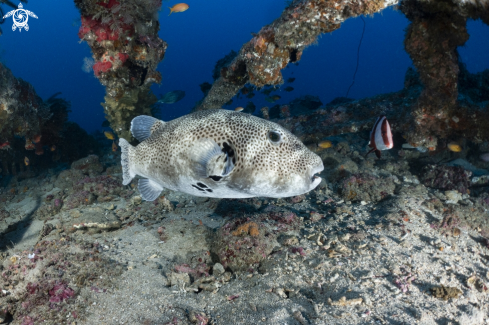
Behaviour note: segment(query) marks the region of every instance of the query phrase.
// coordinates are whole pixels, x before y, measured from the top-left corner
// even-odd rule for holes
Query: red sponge
[[[103,72],[107,72],[112,66],[112,63],[108,61],[106,62],[98,62],[93,65],[93,69],[95,76],[99,77],[98,76]]]
[[[118,53],[119,60],[123,63],[128,59],[129,55],[125,53]]]

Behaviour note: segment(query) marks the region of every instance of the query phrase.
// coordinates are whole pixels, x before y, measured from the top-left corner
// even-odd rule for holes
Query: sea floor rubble
[[[259,198],[242,200],[200,198],[166,190],[156,202],[142,201],[134,185],[122,186],[120,170],[117,165],[99,168],[100,161],[93,157],[73,163],[72,168],[59,173],[53,171],[19,182],[13,181],[0,192],[0,227],[3,249],[0,275],[0,316],[16,324],[35,324],[43,320],[48,324],[447,324],[481,324],[488,319],[489,252],[488,199],[487,187],[474,186],[474,176],[468,176],[466,193],[459,193],[459,189],[431,188],[420,165],[420,158],[427,165],[437,158],[425,153],[414,159],[408,159],[394,150],[385,153],[381,161],[361,154],[367,139],[361,133],[335,136],[331,149],[315,148],[325,163],[324,182],[315,190],[303,196],[284,199]],[[83,190],[94,197],[75,206],[69,198]],[[480,170],[487,170],[485,163],[475,163]]]

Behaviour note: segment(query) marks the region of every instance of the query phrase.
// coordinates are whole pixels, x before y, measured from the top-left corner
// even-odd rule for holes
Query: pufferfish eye
[[[268,133],[268,138],[271,143],[275,145],[276,145],[280,144],[282,140],[282,134],[274,130],[270,130]]]

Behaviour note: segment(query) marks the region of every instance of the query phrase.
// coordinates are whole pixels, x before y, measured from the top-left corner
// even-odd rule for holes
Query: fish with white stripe
[[[366,156],[372,152],[375,152],[376,155],[380,160],[381,156],[381,150],[387,150],[393,148],[393,139],[391,129],[388,121],[384,115],[381,115],[377,120],[370,134],[370,140],[368,145],[372,148],[366,155]]]

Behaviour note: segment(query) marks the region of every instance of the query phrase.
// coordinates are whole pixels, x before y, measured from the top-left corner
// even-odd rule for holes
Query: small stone
[[[305,198],[305,195],[299,195],[297,196],[292,197],[288,200],[293,204],[302,202]]]
[[[131,199],[131,203],[134,205],[140,205],[142,202],[142,198],[139,196],[135,196]]]
[[[174,207],[172,203],[164,196],[162,196],[158,198],[158,203],[162,205],[163,209],[167,211],[174,211]]]
[[[451,298],[458,298],[462,293],[462,291],[455,287],[446,287],[442,285],[439,287],[435,287],[431,288],[432,295],[437,298],[440,298],[446,301]]]
[[[372,304],[372,300],[371,302],[370,296],[366,295],[363,296],[364,304],[367,306],[371,306]]]
[[[225,272],[221,278],[221,281],[224,282],[229,282],[231,280],[232,276],[231,272]]]
[[[445,193],[444,193],[447,198],[446,204],[447,203],[451,203],[455,204],[459,202],[458,201],[462,200],[462,194],[455,190],[451,190],[449,191],[445,191]]]
[[[55,228],[52,224],[48,223],[46,223],[45,225],[44,223],[42,230],[40,231],[39,238],[42,238],[49,235],[54,229]]]
[[[172,272],[170,275],[168,281],[169,279],[170,286],[174,286],[183,287],[183,285],[190,285],[190,278],[188,274],[186,273],[180,273]]]
[[[225,270],[222,264],[218,263],[215,263],[213,267],[213,275],[218,276],[219,276],[225,273]]]
[[[112,204],[108,207],[107,208],[108,210],[112,210],[116,208],[115,207],[114,204]]]
[[[75,210],[72,210],[69,212],[71,217],[76,218],[80,217],[82,215],[79,210],[73,209]]]
[[[304,317],[300,311],[298,310],[296,310],[293,314],[294,319],[295,319],[302,325],[308,325],[309,323]]]
[[[296,236],[290,235],[281,235],[280,237],[279,235],[278,241],[281,245],[288,246],[294,246],[298,244],[299,242],[299,241]]]
[[[197,324],[204,324],[203,320],[207,321],[204,323],[207,323],[208,319],[206,315],[204,313],[191,310],[188,314],[189,315],[188,317],[191,322]]]
[[[475,276],[472,276],[467,279],[467,286],[472,289],[474,289],[474,288],[481,292],[487,292],[488,290],[488,289],[483,280]]]
[[[348,299],[344,296],[337,301],[332,301],[331,297],[327,299],[328,304],[332,306],[349,306],[358,305],[362,303],[363,302],[363,298]]]
[[[310,218],[311,222],[317,222],[323,218],[325,216],[316,212],[311,212],[310,214]]]
[[[249,304],[250,308],[253,312],[256,312],[257,310],[257,308],[255,304],[250,302]]]
[[[276,288],[278,289],[274,289],[274,292],[279,296],[282,298],[286,299],[287,298],[288,298],[286,294],[282,288]]]
[[[95,233],[98,231],[102,230],[117,229],[121,227],[121,223],[118,221],[114,221],[110,222],[105,222],[101,223],[93,222],[88,222],[84,223],[74,224],[73,227],[77,229],[84,229],[89,228],[87,229],[97,230]]]

